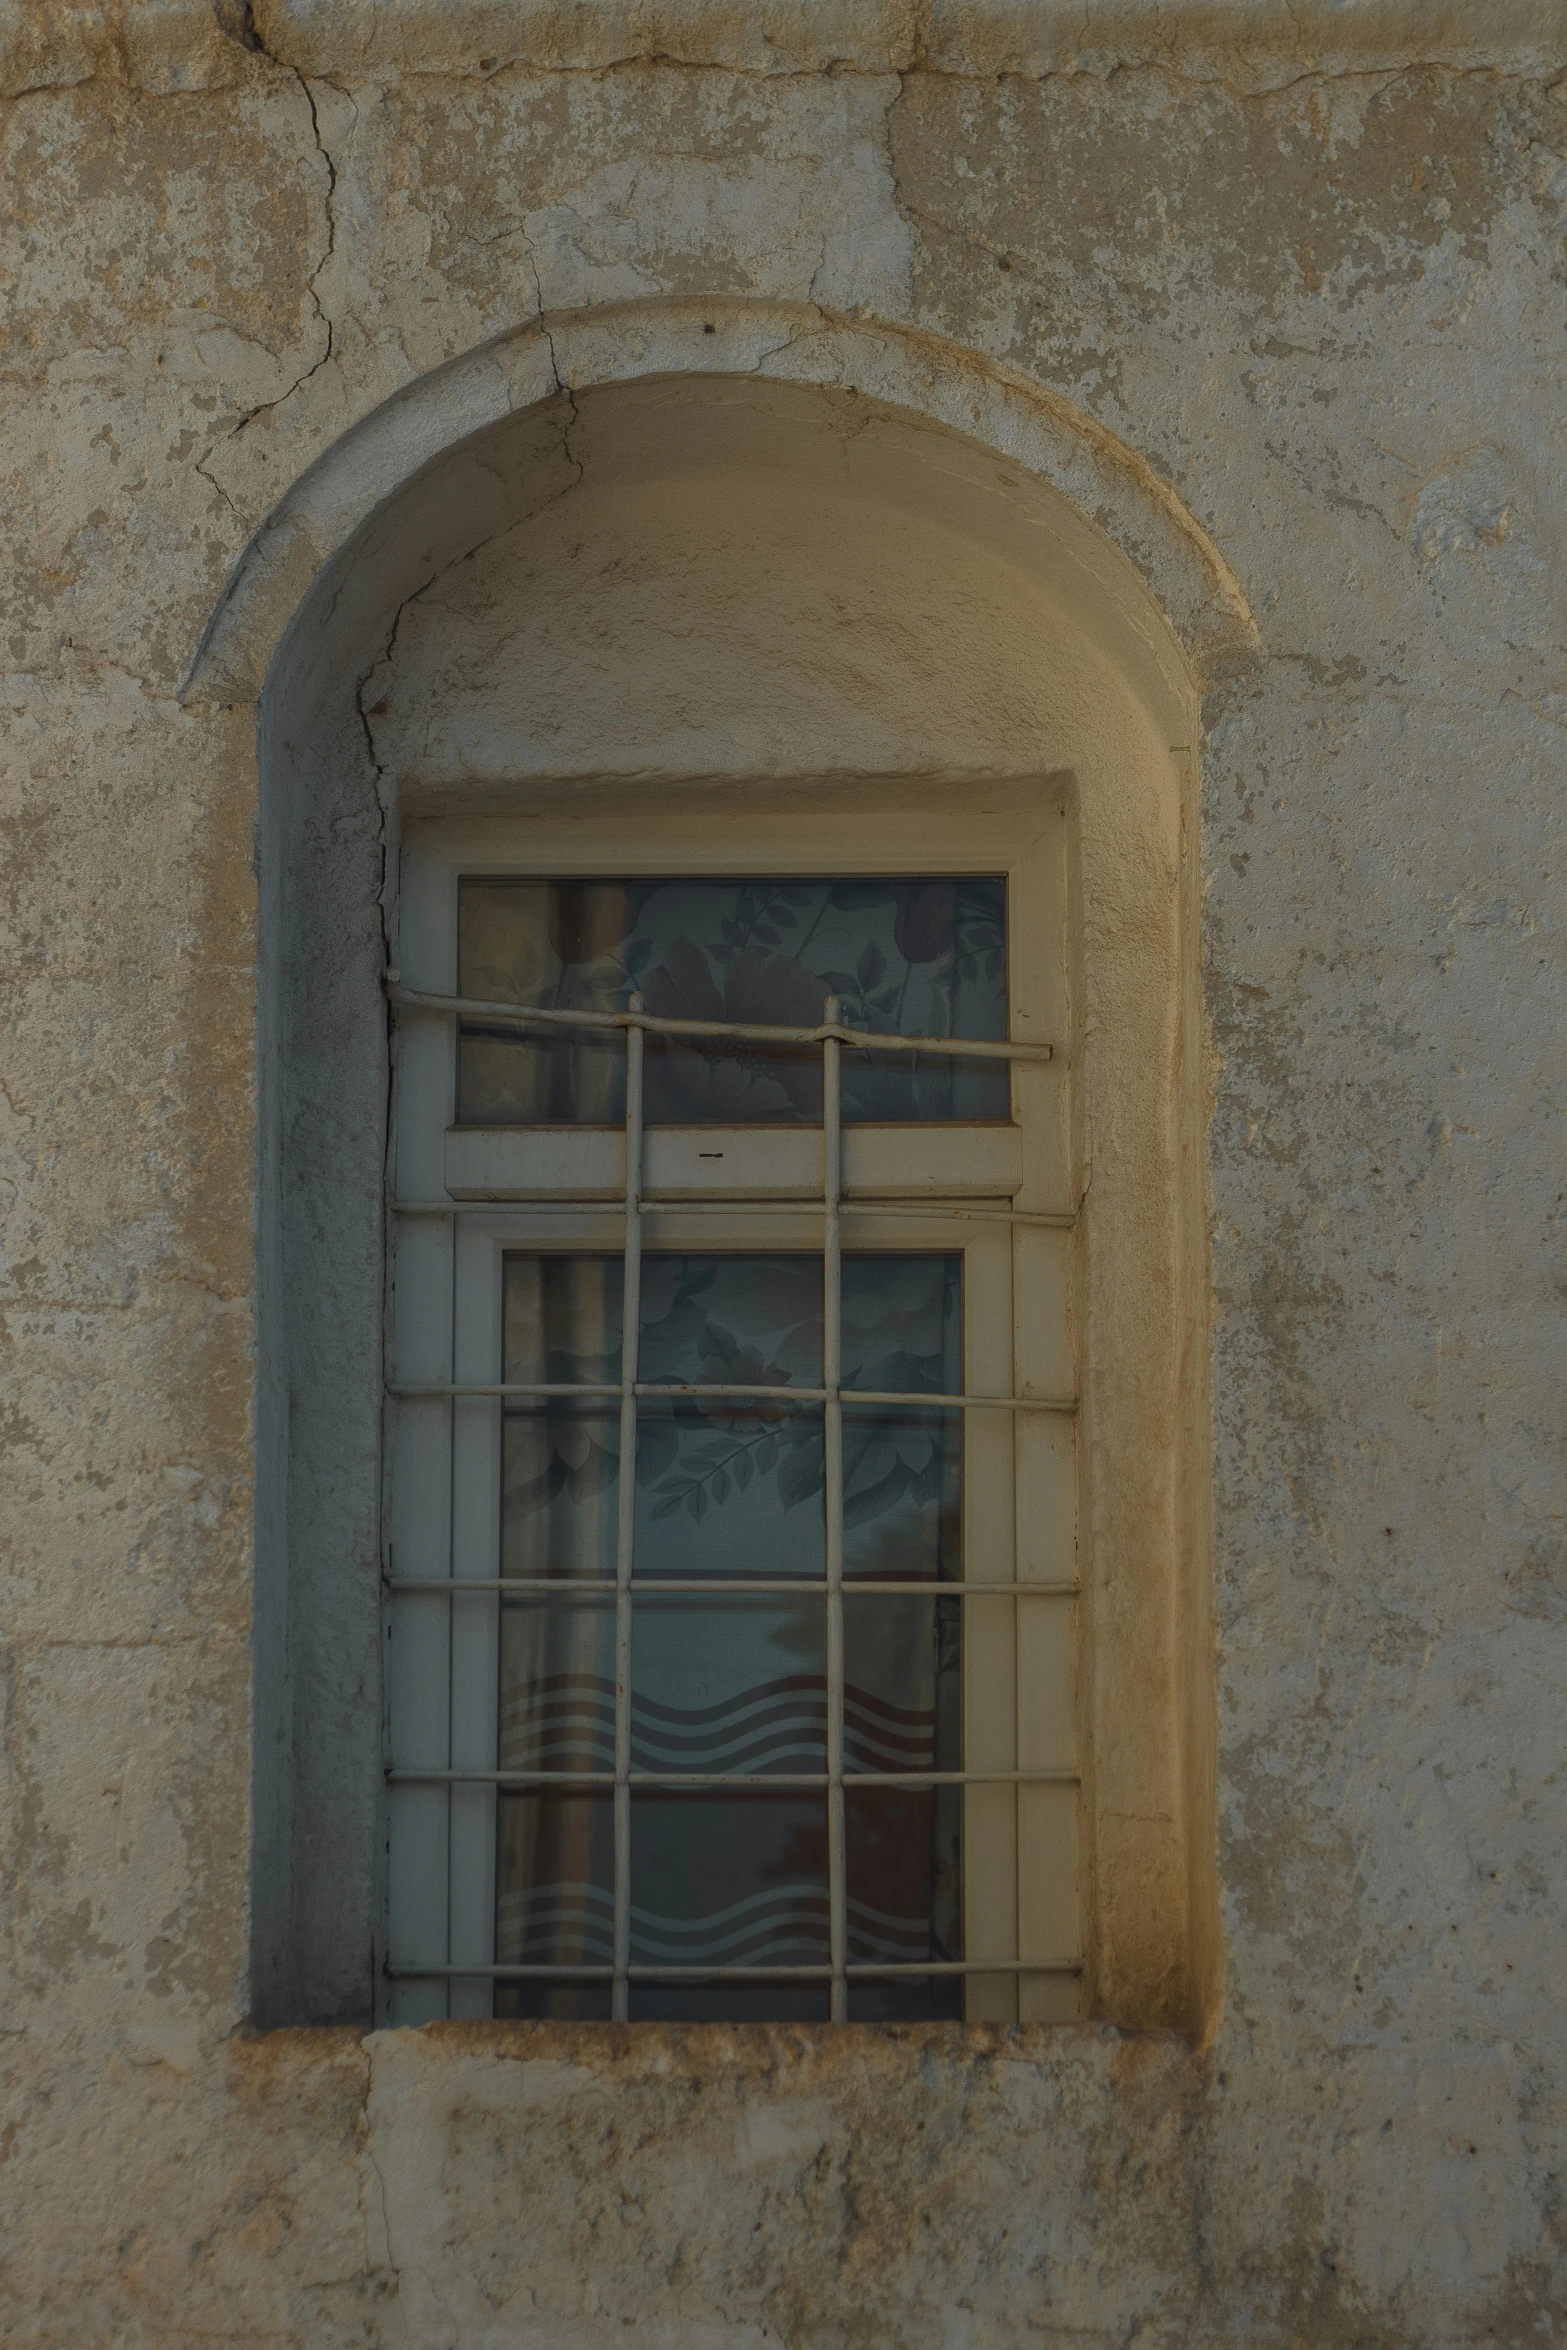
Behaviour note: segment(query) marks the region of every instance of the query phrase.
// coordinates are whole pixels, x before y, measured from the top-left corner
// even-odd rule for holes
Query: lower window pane
[[[644,1405],[638,1431],[636,1562],[638,1576],[714,1574],[809,1578],[825,1573],[822,1408],[763,1397],[694,1396]],[[821,1380],[822,1263],[815,1255],[650,1255],[643,1264],[640,1376],[650,1384],[813,1386]]]
[[[496,1960],[499,1965],[606,1966],[613,1961],[613,1804],[609,1796],[551,1789],[524,1793],[501,1790],[497,1803],[496,1900]],[[586,2019],[608,2012],[607,1987],[530,1982],[497,1985],[497,2014]]]
[[[955,1253],[911,1255],[849,1255],[843,1260],[844,1482],[844,1567],[847,1580],[957,1579],[962,1573],[962,1414],[949,1408],[857,1404],[855,1388],[908,1393],[951,1393],[961,1390],[961,1258]]]
[[[629,2016],[631,2021],[759,2023],[827,2023],[830,2019],[830,1990],[826,1981],[804,1982],[785,1980],[734,1985],[649,1983],[632,1981],[629,1993]]]
[[[599,1598],[504,1598],[501,1609],[498,1768],[504,1771],[613,1771],[615,1743],[614,1651],[615,1623],[613,1602]]]
[[[962,1603],[940,1589],[961,1568],[961,1415],[932,1405],[856,1405],[855,1387],[938,1393],[960,1387],[961,1259],[948,1254],[849,1256],[844,1265],[845,1470],[844,1759],[849,1773],[962,1769]],[[609,1398],[511,1403],[504,1416],[501,1575],[551,1578],[551,1592],[505,1596],[500,1606],[498,1767],[505,1772],[610,1772],[615,1762],[615,1613],[612,1598],[572,1589],[576,1578],[614,1573],[619,1405]],[[630,1848],[632,1967],[826,1967],[830,1949],[825,1793],[820,1788],[635,1789]],[[640,1588],[632,1605],[632,1772],[778,1775],[826,1772],[827,1756],[826,1594],[657,1594]],[[823,1577],[825,1565],[821,1407],[700,1393],[641,1405],[638,1425],[636,1571],[640,1585],[677,1575]],[[641,1375],[650,1381],[808,1386],[821,1378],[821,1259],[812,1255],[650,1256],[644,1266]],[[497,1800],[496,1962],[556,1969],[613,1960],[613,1801],[607,1789],[502,1790]],[[849,1963],[952,1961],[962,1955],[962,1790],[896,1787],[846,1790]],[[622,1271],[617,1258],[517,1256],[506,1259],[505,1368],[509,1379],[614,1381],[620,1369]],[[782,1975],[756,1982],[632,1983],[633,2016],[737,2021],[826,2019],[829,1985]],[[918,1976],[852,1986],[851,2014],[866,2020],[962,2015],[961,1980]],[[587,2018],[610,2012],[610,1987],[541,1980],[497,1985],[497,2014]],[[915,1594],[875,1589],[894,1578],[929,1585]]]
[[[848,2000],[849,2020],[856,2023],[885,2023],[964,2020],[963,1978],[932,1976],[877,1982],[851,1981]]]
[[[497,1983],[495,1991],[494,2013],[497,2020],[548,2020],[572,2022],[610,2022],[612,2015],[612,1991],[609,1983],[580,1984],[563,1981],[534,1980],[523,1983]]]
[[[845,1799],[848,1956],[850,1965],[955,1961],[962,1958],[961,1788],[907,1789],[850,1787]],[[875,2017],[962,2015],[961,1977],[904,1978],[855,1986],[857,2014],[866,2020]]]
[[[509,1403],[503,1422],[501,1517],[501,1573],[520,1576],[564,1575],[613,1576],[615,1564],[619,1437],[619,1399],[553,1398]],[[620,1380],[623,1267],[619,1257],[510,1255],[505,1260],[503,1376],[514,1383],[611,1383]]]
[[[633,1796],[631,1844],[632,1965],[702,1964],[742,1967],[824,1965],[830,1958],[825,1803],[819,1793],[746,1789],[720,1792],[647,1792]],[[657,2012],[703,2014],[717,2021],[757,2015],[756,1987],[708,1982],[697,2000],[657,2006]],[[765,2005],[766,2014],[802,2014],[791,1985],[789,2003]],[[637,2013],[653,2013],[647,1996],[668,1986],[639,1985]]]
[[[825,1599],[680,1598],[637,1599],[633,1622],[632,1768],[638,1772],[784,1773],[825,1772],[826,1764]]]
[[[844,1599],[845,1710],[844,1733],[845,1768],[850,1772],[953,1771],[962,1769],[962,1600],[897,1593],[871,1597],[849,1592]]]

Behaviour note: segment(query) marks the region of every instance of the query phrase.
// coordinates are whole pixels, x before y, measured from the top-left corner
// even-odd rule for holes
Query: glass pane
[[[612,1771],[614,1767],[614,1599],[507,1599],[501,1605],[498,1768],[511,1772]]]
[[[869,1594],[845,1598],[845,1767],[850,1773],[962,1768],[961,1600]],[[963,1955],[961,1907],[963,1794],[961,1788],[875,1788],[850,1786],[846,1791],[848,1931],[851,1963],[959,1958]],[[961,1980],[932,1977],[856,1986],[853,2013],[858,2021],[962,2014]]]
[[[674,1597],[636,1602],[633,1643],[633,1768],[655,1773],[820,1773],[826,1770],[825,1600]]]
[[[807,1027],[819,1020],[826,995],[836,992],[847,1024],[874,1033],[999,1040],[1007,1035],[1006,884],[1000,877],[932,876],[839,879],[463,881],[459,890],[459,991],[469,997],[572,1009],[617,1010],[640,987],[649,1010],[663,1017]],[[624,1049],[619,1036],[531,1038],[465,1021],[459,1049],[458,1118],[464,1124],[617,1123],[624,1116]],[[645,1113],[649,1123],[788,1124],[821,1120],[821,1056],[817,1047],[648,1038]],[[889,1122],[1006,1119],[1010,1081],[1005,1064],[871,1051],[843,1056],[844,1119]]]
[[[961,1577],[961,1414],[953,1409],[852,1404],[854,1389],[914,1394],[962,1392],[960,1253],[844,1256],[842,1270],[842,1342],[844,1410],[844,1520],[846,1577],[902,1580]]]
[[[962,1769],[962,1600],[895,1594],[851,1594],[844,1599],[846,1770],[873,1772]],[[953,1410],[845,1406],[845,1572],[861,1582],[957,1579],[962,1574],[961,1415]],[[845,1792],[850,1963],[961,1958],[962,1793],[960,1789],[850,1789]],[[962,1392],[961,1256],[846,1256],[843,1269],[844,1386],[907,1392]],[[869,2022],[962,2016],[961,1977],[917,1977],[851,1985],[850,2017]]]
[[[961,1882],[962,1789],[906,1790],[850,1787],[845,1794],[847,1917],[850,1964],[955,1960],[962,1957]],[[928,1976],[853,1983],[850,2004],[854,2021],[962,2017],[962,1977]]]
[[[822,1408],[767,1398],[694,1397],[645,1402],[638,1418],[638,1576],[711,1574],[811,1578],[826,1574]],[[640,1372],[648,1384],[815,1386],[822,1377],[822,1265],[819,1256],[783,1255],[653,1255],[644,1260]]]
[[[615,1564],[619,1439],[619,1399],[508,1400],[503,1419],[501,1575],[613,1576]],[[506,1383],[586,1384],[620,1381],[623,1267],[621,1258],[511,1255],[505,1259],[503,1309],[503,1375]]]
[[[499,1792],[496,1820],[496,1958],[502,1964],[610,1964],[613,1956],[613,1811],[608,1793],[546,1788]],[[505,1577],[614,1575],[619,1406],[612,1396],[602,1401],[508,1402],[503,1415],[500,1573]],[[614,1769],[614,1602],[564,1594],[558,1599],[503,1598],[500,1616],[497,1768],[514,1772]],[[503,1372],[508,1382],[612,1382],[620,1377],[622,1262],[617,1257],[507,1256],[503,1276]],[[496,2015],[589,2020],[610,2014],[609,1986],[530,1981],[496,1986]]]
[[[611,1796],[552,1789],[523,1793],[501,1790],[497,1804],[496,1960],[498,1964],[607,1965],[613,1961],[613,1805]],[[529,1981],[497,1985],[496,2014],[586,2020],[609,2015],[609,1986]]]
[[[961,1599],[940,1600],[900,1594],[846,1594],[844,1602],[845,1686],[845,1768],[851,1772],[950,1771],[962,1769]]]
[[[824,1965],[830,1956],[825,1801],[819,1794],[738,1790],[732,1793],[651,1793],[634,1795],[632,1809],[632,1963],[675,1965],[704,1962],[743,1967]],[[738,2020],[826,2017],[826,1984],[725,1985],[711,1982],[694,1986],[633,1985],[632,2015]]]
[[[629,2014],[631,2021],[761,2023],[827,2023],[830,2019],[830,1985],[827,1977],[813,1980],[781,1979],[733,1984],[648,1982],[632,1980],[629,1989]]]

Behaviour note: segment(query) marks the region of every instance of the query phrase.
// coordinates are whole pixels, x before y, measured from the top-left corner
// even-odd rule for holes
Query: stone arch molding
[[[852,393],[963,436],[1052,490],[1097,528],[1099,561],[1080,544],[1073,555],[1102,574],[1093,586],[1115,606],[1139,605],[1140,667],[1151,656],[1181,700],[1213,677],[1248,664],[1257,633],[1241,587],[1217,547],[1149,463],[1080,409],[1021,375],[943,339],[879,322],[833,320],[810,305],[690,300],[623,304],[536,320],[427,374],[373,411],[331,446],[289,489],[246,546],[196,652],[182,695],[187,702],[258,703],[274,656],[312,592],[380,510],[409,490],[423,470],[472,436],[562,397],[651,378],[730,377]],[[439,550],[427,537],[423,565],[406,531],[383,551],[380,599],[389,612],[468,550],[449,502]],[[494,527],[494,499],[476,501],[473,544]]]

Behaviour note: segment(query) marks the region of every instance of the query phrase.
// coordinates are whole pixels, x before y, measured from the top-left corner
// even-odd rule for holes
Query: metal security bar
[[[823,1037],[823,1343],[824,1409],[828,1867],[831,1973],[831,2022],[847,2022],[847,1905],[844,1782],[844,1616],[843,1418],[840,1399],[842,1318],[840,1196],[842,1187],[841,1042],[836,1032],[838,999],[830,995],[825,1003],[826,1027]]]
[[[395,972],[388,972],[385,991],[393,1005],[447,1014],[491,1024],[499,1022],[530,1028],[647,1034],[795,1044],[838,1042],[857,1049],[929,1054],[962,1059],[988,1058],[1013,1062],[1049,1062],[1053,1056],[1052,1045],[903,1035],[850,1029],[838,1022],[836,998],[827,998],[823,1023],[810,1027],[665,1018],[645,1013],[639,996],[632,996],[624,1013],[530,1006],[403,989]]]
[[[750,1385],[713,1382],[666,1384],[632,1382],[630,1393],[635,1397],[668,1398],[746,1398],[798,1403],[832,1402],[836,1395],[844,1405],[890,1405],[915,1408],[992,1409],[1070,1414],[1076,1410],[1075,1399],[957,1394],[928,1391],[890,1391]],[[388,1386],[393,1399],[611,1397],[625,1394],[624,1384],[498,1383],[435,1383]]]
[[[458,1578],[384,1578],[382,1590],[390,1595],[433,1595],[473,1592],[570,1598],[614,1595],[619,1587],[613,1579],[559,1574],[549,1577]],[[878,1577],[845,1580],[845,1594],[856,1598],[879,1595],[967,1598],[1023,1594],[1038,1597],[1079,1596],[1081,1586],[1075,1581],[1028,1580],[973,1583],[929,1578],[895,1580]],[[682,1594],[823,1595],[824,1579],[747,1577],[676,1577],[659,1574],[631,1578],[634,1595]]]
[[[613,2021],[628,2020],[631,1913],[632,1586],[635,1539],[635,1483],[637,1436],[637,1375],[641,1309],[642,1217],[640,1189],[643,1148],[643,1029],[635,1024],[627,1030],[626,1131],[626,1187],[623,1285],[622,1388],[620,1426],[620,1472],[617,1497],[615,1676],[614,1871],[614,1940]],[[629,1001],[633,1017],[642,1011],[642,997],[634,993]]]
[[[527,1963],[465,1964],[449,1962],[387,1964],[386,1973],[397,1980],[484,1979],[501,1982],[542,1980],[562,1984],[613,1983],[617,1970],[609,1966]],[[1004,1958],[978,1961],[849,1962],[843,1971],[848,1981],[908,1978],[1041,1974],[1076,1976],[1083,1972],[1082,1960],[1061,1958],[1023,1960]],[[631,1982],[713,1983],[795,1981],[830,1981],[835,1973],[831,1965],[656,1965],[632,1963],[626,1971]]]
[[[834,996],[813,1028],[659,1018],[633,993],[624,1012],[564,1011],[406,989],[392,970],[385,987],[394,1009],[537,1030],[624,1032],[626,1039],[626,1169],[624,1198],[567,1203],[510,1199],[393,1201],[392,1213],[411,1216],[549,1212],[623,1216],[622,1374],[619,1383],[387,1382],[391,1400],[620,1398],[620,1453],[614,1578],[386,1578],[387,1594],[613,1597],[615,1609],[614,1767],[612,1771],[387,1770],[388,1785],[607,1788],[613,1795],[613,1965],[388,1961],[384,1972],[393,1979],[610,1984],[612,2020],[628,2020],[631,1983],[821,1981],[829,1985],[831,2021],[847,2022],[850,1983],[894,1978],[1081,1973],[1074,1958],[853,1963],[849,1960],[844,1791],[849,1787],[1078,1785],[1078,1773],[1058,1770],[857,1772],[844,1768],[844,1596],[917,1595],[935,1598],[1076,1597],[1076,1581],[844,1580],[843,1412],[858,1406],[1072,1414],[1075,1398],[874,1391],[842,1387],[842,1219],[846,1214],[971,1220],[1067,1229],[1075,1216],[992,1207],[842,1199],[842,1049],[1040,1063],[1053,1058],[1050,1044],[882,1034],[845,1027]],[[829,1960],[824,1965],[646,1965],[631,1960],[631,1795],[634,1788],[824,1789],[827,1801]],[[755,1595],[808,1592],[826,1597],[826,1770],[819,1773],[658,1773],[631,1768],[633,1599],[681,1593]],[[753,1399],[823,1407],[826,1518],[825,1575],[817,1579],[636,1576],[635,1475],[639,1400],[683,1397]],[[716,1212],[822,1218],[824,1383],[815,1389],[734,1383],[651,1383],[637,1379],[644,1217]],[[726,1197],[672,1202],[644,1200],[644,1037],[648,1035],[821,1046],[823,1081],[823,1190],[820,1202]]]
[[[629,1772],[630,1784],[653,1788],[752,1786],[765,1789],[830,1787],[836,1785],[923,1787],[945,1785],[1079,1784],[1076,1772],[1039,1770],[994,1772],[919,1770],[880,1773],[848,1772],[840,1768],[836,1773],[723,1773]],[[546,1770],[518,1771],[465,1769],[391,1770],[387,1774],[388,1784],[617,1787],[621,1784],[618,1773],[581,1770]]]
[[[996,1222],[1047,1229],[1072,1229],[1077,1221],[1076,1213],[1014,1210],[982,1205],[957,1207],[889,1196],[859,1200],[840,1198],[839,1216],[863,1215],[937,1221]],[[524,1199],[499,1192],[482,1198],[420,1201],[399,1199],[390,1203],[392,1213],[405,1216],[493,1215],[523,1206],[530,1216],[568,1215],[574,1217],[620,1214],[625,1203],[619,1197],[572,1202]],[[644,1213],[661,1218],[685,1214],[709,1216],[726,1208],[737,1213],[811,1215],[816,1204],[808,1199],[746,1197],[742,1202],[718,1197],[687,1199],[644,1198]]]

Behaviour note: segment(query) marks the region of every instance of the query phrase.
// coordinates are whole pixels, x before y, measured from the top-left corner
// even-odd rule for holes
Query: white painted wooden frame
[[[501,1397],[407,1390],[496,1386],[502,1378],[502,1265],[507,1250],[620,1253],[628,1166],[625,1128],[462,1129],[455,1125],[456,1014],[407,1008],[397,1020],[391,1227],[386,1655],[389,1791],[388,2021],[493,2013],[496,1710],[500,1597],[498,1579]],[[1072,1306],[1074,1183],[1069,1109],[1066,815],[1045,789],[1021,817],[1015,785],[1004,813],[935,814],[922,794],[899,819],[832,808],[776,815],[667,804],[644,820],[590,814],[420,821],[403,838],[397,917],[400,990],[449,997],[457,991],[457,889],[464,876],[1005,874],[1012,1041],[1054,1057],[1013,1063],[1011,1124],[851,1126],[842,1135],[843,1244],[850,1250],[961,1250],[965,1394],[1069,1404],[1075,1388]],[[964,2012],[971,2020],[1071,2020],[1080,2010],[1076,1681],[1076,1421],[1069,1409],[969,1409],[963,1412],[964,1583],[972,1588],[964,1604]],[[823,1128],[652,1128],[639,1154],[645,1249],[823,1249]],[[845,2013],[839,1958],[833,2013]]]

